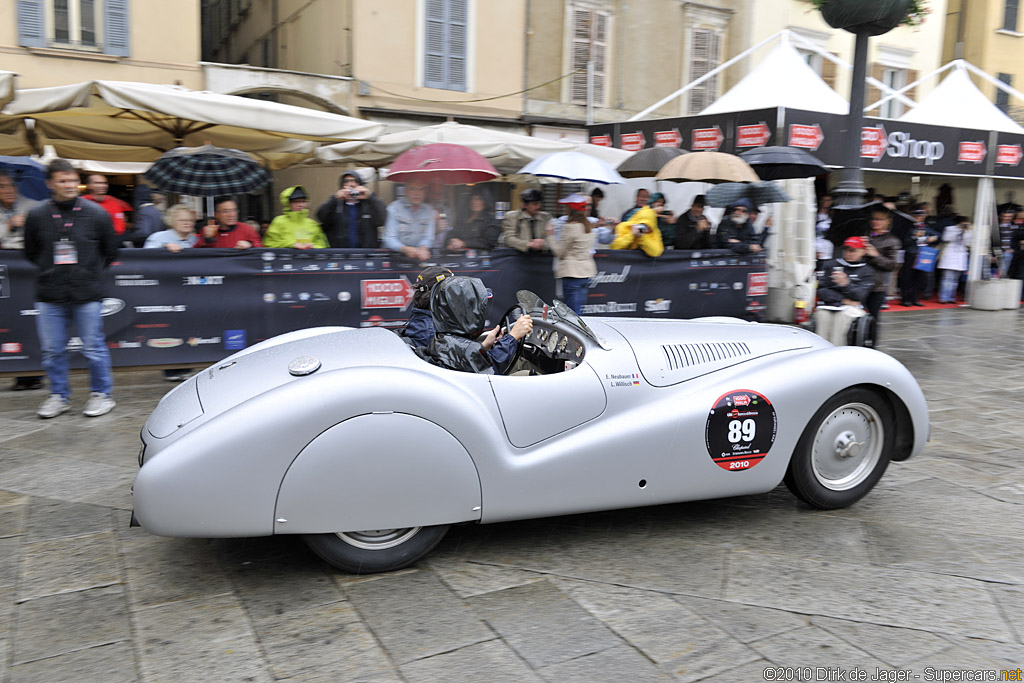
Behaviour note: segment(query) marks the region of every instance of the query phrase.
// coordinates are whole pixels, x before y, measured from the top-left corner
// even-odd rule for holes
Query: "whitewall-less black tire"
[[[432,526],[397,529],[386,529],[304,535],[304,541],[323,560],[335,567],[356,574],[365,574],[392,571],[409,566],[428,554],[443,538],[449,529],[449,525]]]
[[[830,398],[813,416],[798,442],[785,477],[785,483],[792,493],[808,504],[823,509],[833,509],[849,506],[867,494],[880,479],[889,463],[895,444],[895,421],[889,403],[879,394],[867,388],[856,387],[841,391]]]

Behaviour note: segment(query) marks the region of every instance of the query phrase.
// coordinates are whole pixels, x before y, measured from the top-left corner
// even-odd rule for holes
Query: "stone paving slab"
[[[16,608],[11,664],[20,664],[102,645],[131,640],[131,634],[127,603],[121,585],[99,588],[43,597],[19,603]]]
[[[43,392],[0,392],[0,683],[16,681],[360,681],[367,683],[438,681],[692,681],[730,683],[763,680],[768,666],[913,667],[1011,669],[1024,661],[1024,568],[1020,561],[1024,522],[1024,433],[1017,397],[1024,391],[1024,374],[1007,370],[1024,359],[1024,313],[959,310],[903,313],[886,317],[882,348],[909,366],[928,397],[934,437],[922,457],[892,465],[873,492],[848,510],[812,511],[781,487],[762,495],[481,526],[455,527],[428,560],[399,573],[357,578],[330,569],[297,539],[167,539],[127,527],[140,426],[169,385],[157,371],[116,372],[118,406],[110,415],[91,421],[75,411],[44,422],[34,415]],[[72,379],[78,406],[84,399],[86,378],[78,373]]]
[[[594,618],[576,602],[550,583],[545,581],[511,588],[474,597],[467,601],[487,622],[502,639],[506,642],[532,667],[539,668],[602,651],[622,644],[621,640],[604,624]]]
[[[395,661],[400,665],[495,638],[495,634],[475,612],[446,587],[431,571],[415,571],[392,577],[388,577],[347,585],[344,592],[369,627]]]

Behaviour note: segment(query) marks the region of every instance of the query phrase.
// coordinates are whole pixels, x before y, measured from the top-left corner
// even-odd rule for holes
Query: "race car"
[[[902,461],[922,450],[930,434],[926,401],[915,379],[897,360],[872,349],[834,346],[805,329],[720,318],[685,320],[580,317],[559,300],[550,304],[523,290],[502,320],[509,329],[522,312],[531,314],[533,327],[503,375],[460,372],[429,363],[397,334],[384,328],[315,328],[286,334],[257,344],[207,368],[165,395],[144,426],[134,496],[133,523],[156,535],[195,537],[242,537],[300,533],[313,551],[333,566],[356,574],[389,571],[411,565],[436,547],[452,524],[497,522],[767,492],[783,481],[805,503],[824,510],[851,505],[871,490],[892,461]]]

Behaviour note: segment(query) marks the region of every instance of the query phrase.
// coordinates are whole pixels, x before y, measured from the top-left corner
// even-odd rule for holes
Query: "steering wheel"
[[[506,312],[502,318],[502,325],[506,330],[510,331],[519,317],[525,314],[523,307],[516,303]],[[511,358],[507,363],[502,374],[509,375],[512,369],[521,356],[526,337],[517,341],[514,353]]]

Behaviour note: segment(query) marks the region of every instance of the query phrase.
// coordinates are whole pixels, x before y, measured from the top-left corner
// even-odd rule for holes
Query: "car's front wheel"
[[[409,566],[429,553],[443,538],[449,529],[449,525],[355,531],[304,535],[304,541],[322,559],[333,566],[352,573],[365,574],[392,571]]]
[[[894,418],[886,399],[870,389],[857,387],[844,390],[831,397],[813,416],[798,442],[785,477],[785,483],[792,493],[808,504],[823,509],[833,509],[849,506],[867,494],[880,479],[890,460],[895,440]]]

